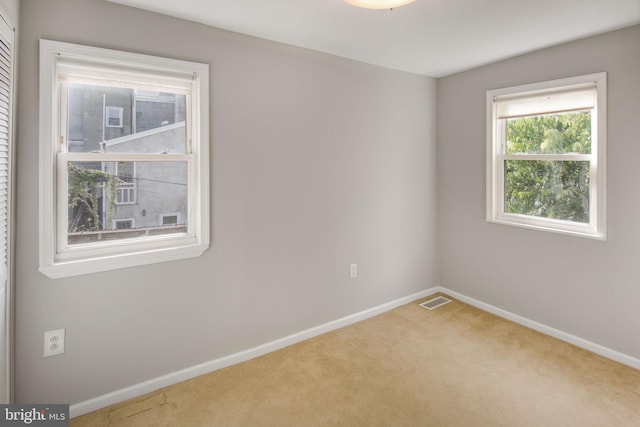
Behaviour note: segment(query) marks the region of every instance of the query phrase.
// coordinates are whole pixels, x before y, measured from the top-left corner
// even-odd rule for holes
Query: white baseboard
[[[480,309],[545,334],[556,338],[604,357],[639,370],[640,370],[640,359],[636,358],[573,335],[526,318],[507,311],[443,287],[438,287],[438,291],[446,294],[465,303]]]
[[[70,405],[70,418],[83,415],[111,405],[125,401],[186,380],[240,363],[266,354],[317,336],[352,324],[389,311],[400,306],[433,294],[439,291],[438,286],[381,305],[376,307],[323,324],[246,350],[207,362],[156,378],[102,395],[89,400]]]
[[[137,384],[82,402],[70,405],[70,417],[75,417],[152,392],[161,388],[168,386],[205,374],[255,358],[314,337],[352,324],[391,310],[400,306],[436,293],[441,292],[461,301],[485,311],[569,343],[609,359],[640,370],[640,359],[619,352],[499,308],[464,295],[450,289],[437,286],[381,305],[367,310],[299,332],[246,350],[159,377]]]

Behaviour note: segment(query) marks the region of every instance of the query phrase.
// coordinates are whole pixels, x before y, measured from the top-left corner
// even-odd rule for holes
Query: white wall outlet
[[[65,330],[63,327],[62,329],[47,331],[44,334],[44,357],[47,357],[55,355],[64,353],[65,343]]]
[[[357,264],[350,264],[349,269],[350,275],[350,279],[354,279],[357,278]]]

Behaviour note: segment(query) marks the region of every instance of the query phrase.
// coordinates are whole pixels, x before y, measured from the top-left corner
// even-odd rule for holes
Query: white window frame
[[[490,222],[597,239],[606,240],[606,88],[606,72],[486,91],[487,147],[486,208],[486,220]],[[595,98],[592,113],[592,149],[590,155],[576,154],[543,155],[529,154],[510,156],[506,154],[506,141],[504,141],[505,120],[498,117],[498,102],[510,99],[520,100],[563,91],[569,91],[595,83]],[[512,157],[518,160],[574,160],[589,161],[590,165],[589,196],[590,220],[588,224],[571,221],[546,218],[505,212],[504,189],[504,163]],[[550,109],[540,113],[562,112]]]
[[[209,193],[209,116],[208,112],[209,78],[209,66],[203,64],[41,39],[40,44],[40,118],[39,194],[40,271],[52,279],[189,258],[200,256],[210,245]],[[118,70],[123,69],[149,78],[150,84],[163,85],[166,79],[189,80],[190,92],[188,106],[187,153],[181,154],[71,153],[65,147],[66,112],[59,108],[64,91],[59,91],[59,60],[85,63]],[[187,163],[189,188],[188,226],[186,233],[151,236],[95,243],[67,245],[68,214],[66,189],[68,184],[67,163],[72,162],[100,161],[174,161]]]
[[[121,107],[105,106],[105,117],[104,119],[105,127],[110,128],[123,128],[123,108]],[[116,117],[118,119],[118,123],[112,126],[109,121],[112,117],[110,113],[113,111],[117,112]]]

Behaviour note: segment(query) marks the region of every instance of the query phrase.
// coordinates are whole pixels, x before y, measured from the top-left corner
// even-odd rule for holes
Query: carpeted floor
[[[418,301],[370,319],[286,348],[259,358],[169,387],[131,401],[116,405],[72,420],[72,427],[99,426],[279,426],[546,426],[607,427],[640,426],[640,372],[456,301],[431,311],[418,306]]]

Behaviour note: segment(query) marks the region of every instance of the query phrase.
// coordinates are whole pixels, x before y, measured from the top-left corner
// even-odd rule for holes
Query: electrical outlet
[[[47,357],[55,355],[64,353],[65,349],[65,330],[63,327],[62,329],[47,331],[44,334],[44,357]]]
[[[349,268],[350,274],[350,279],[354,279],[357,278],[357,264],[350,264]]]

